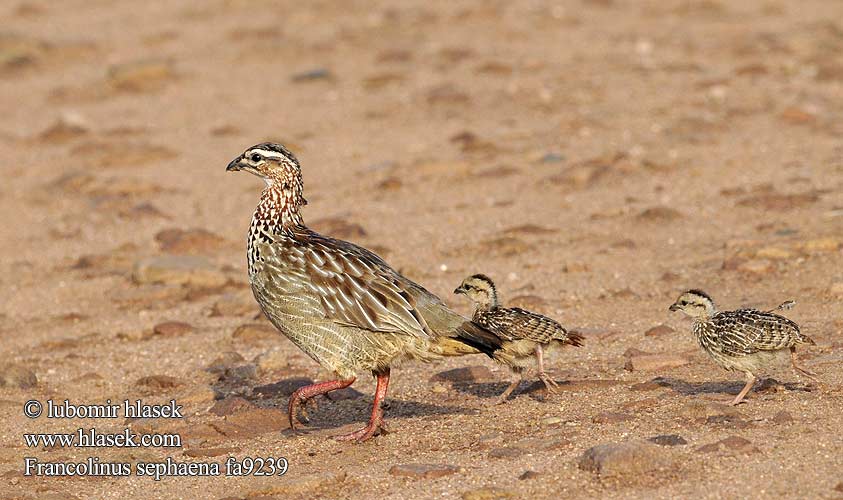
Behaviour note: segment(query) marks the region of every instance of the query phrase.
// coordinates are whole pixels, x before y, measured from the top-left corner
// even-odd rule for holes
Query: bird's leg
[[[542,348],[540,344],[537,344],[535,350],[535,354],[537,359],[538,369],[538,374],[539,378],[545,385],[548,391],[553,394],[558,394],[558,384],[551,378],[546,374],[544,370],[543,359],[543,352]]]
[[[796,352],[795,346],[790,347],[791,357],[791,362],[794,369],[798,372],[802,374],[810,379],[816,383],[820,382],[815,373],[812,372],[800,366],[797,361]]]
[[[756,377],[750,372],[745,373],[747,381],[745,386],[730,404],[734,406],[740,404],[743,400],[746,395],[750,390],[756,381]]]
[[[514,375],[513,379],[510,384],[503,393],[499,396],[495,402],[496,406],[505,403],[507,399],[510,395],[518,386],[523,379],[523,370],[514,370]]]
[[[315,397],[332,391],[350,386],[356,379],[351,378],[346,380],[336,380],[313,384],[299,388],[290,396],[288,408],[288,416],[291,429],[296,431],[297,410],[309,400]]]
[[[384,432],[386,431],[383,420],[383,410],[381,405],[386,395],[387,391],[390,373],[389,367],[386,370],[375,374],[377,378],[377,384],[374,399],[372,412],[368,426],[348,434],[338,436],[334,439],[341,441],[351,441],[362,442],[367,440],[374,436],[379,431]]]

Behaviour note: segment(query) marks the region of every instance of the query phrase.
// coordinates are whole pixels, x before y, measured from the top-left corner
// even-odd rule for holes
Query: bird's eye
[[[261,161],[262,160],[262,156],[261,155],[257,153],[253,153],[250,157],[251,161],[256,163]]]

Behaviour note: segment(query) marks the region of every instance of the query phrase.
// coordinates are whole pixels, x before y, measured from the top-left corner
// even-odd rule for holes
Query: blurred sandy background
[[[837,498],[843,496],[841,297],[843,288],[843,4],[834,1],[588,0],[552,3],[533,1],[351,2],[11,0],[0,4],[0,216],[0,495],[4,498],[351,498],[762,497]],[[332,401],[322,400],[307,435],[290,435],[285,422],[286,397],[298,384],[328,376],[259,317],[245,278],[245,233],[262,184],[251,176],[224,173],[225,165],[244,148],[264,140],[282,141],[298,155],[304,170],[307,221],[317,230],[364,245],[465,313],[469,307],[450,294],[466,274],[483,271],[497,280],[504,300],[553,316],[586,335],[586,347],[564,352],[550,360],[551,374],[567,383],[555,398],[528,384],[505,406],[489,406],[506,384],[507,372],[481,356],[436,365],[409,364],[394,370],[386,418],[395,432],[355,447],[327,439],[368,419],[373,383],[367,375]],[[738,409],[723,407],[742,386],[741,376],[721,371],[697,349],[687,321],[666,311],[679,292],[691,286],[706,289],[724,307],[772,307],[789,298],[799,302],[789,315],[818,343],[800,356],[824,383],[812,385],[784,366],[770,374]],[[72,431],[88,422],[23,418],[23,401],[50,398],[85,403],[141,398],[151,403],[178,399],[190,413],[184,421],[131,421],[137,432],[178,432],[185,449],[26,449],[22,433]],[[283,478],[23,478],[23,456],[49,461],[165,461],[223,461],[229,456],[287,456],[292,468]],[[608,442],[628,446],[632,455],[596,473],[579,464],[585,450]],[[96,423],[102,432],[118,432],[129,424],[121,419]]]

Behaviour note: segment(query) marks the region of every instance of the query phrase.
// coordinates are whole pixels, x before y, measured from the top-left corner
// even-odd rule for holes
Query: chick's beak
[[[679,310],[679,305],[675,303],[669,307],[669,311],[674,312]]]
[[[239,157],[231,161],[226,168],[226,171],[237,171],[241,170],[240,163],[241,158]]]
[[[456,294],[461,294],[465,293],[465,289],[461,286],[457,288],[456,288],[453,293]]]

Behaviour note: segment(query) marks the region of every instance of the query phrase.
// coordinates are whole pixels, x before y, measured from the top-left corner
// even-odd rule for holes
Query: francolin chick
[[[569,332],[556,321],[547,317],[518,308],[505,308],[500,306],[496,288],[491,279],[483,274],[475,274],[464,279],[460,286],[454,290],[454,294],[465,294],[476,306],[472,321],[503,340],[501,347],[492,353],[493,359],[509,367],[516,377],[498,399],[497,404],[504,403],[523,378],[524,371],[535,363],[538,369],[538,376],[550,393],[556,393],[558,384],[544,372],[543,354],[546,349],[572,345],[578,347],[582,346],[584,338],[576,333]]]
[[[247,259],[249,279],[256,300],[269,320],[296,345],[326,369],[336,374],[337,379],[300,388],[290,397],[288,413],[291,428],[296,430],[297,410],[311,398],[352,385],[359,371],[369,371],[378,379],[372,413],[368,426],[337,439],[363,441],[384,430],[381,404],[386,395],[391,365],[403,359],[429,361],[440,357],[485,352],[489,354],[500,345],[500,340],[446,307],[438,297],[400,274],[374,253],[357,245],[318,234],[307,227],[300,211],[305,204],[300,164],[293,154],[281,144],[263,143],[249,148],[228,164],[227,171],[244,171],[262,178],[266,184],[252,219],[247,240]]]
[[[761,311],[753,309],[740,309],[733,311],[718,311],[712,298],[701,290],[689,290],[681,295],[670,307],[669,311],[682,311],[693,319],[693,331],[702,349],[709,354],[718,365],[727,370],[744,372],[747,383],[731,403],[733,406],[741,403],[756,381],[756,373],[774,361],[786,350],[790,351],[792,367],[798,372],[816,381],[815,375],[797,364],[795,349],[798,344],[816,344],[813,340],[800,332],[799,326],[795,322],[772,312],[781,309],[788,309],[795,304],[791,300],[770,311]]]

